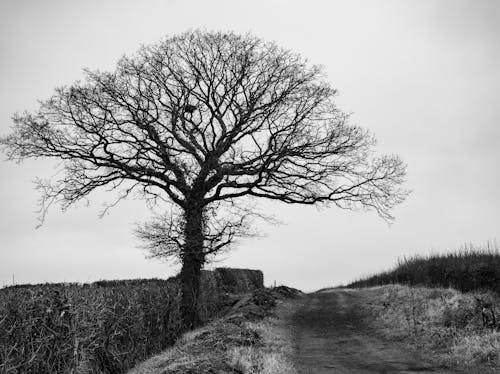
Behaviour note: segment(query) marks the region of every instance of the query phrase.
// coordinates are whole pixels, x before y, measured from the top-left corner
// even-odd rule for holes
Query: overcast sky
[[[214,265],[263,269],[267,285],[275,282],[310,290],[352,280],[359,276],[388,268],[403,255],[451,250],[465,243],[482,243],[500,238],[500,1],[461,0],[327,1],[103,1],[1,0],[0,8],[0,135],[8,134],[14,112],[37,109],[37,100],[48,98],[56,87],[83,78],[82,68],[112,70],[121,55],[134,53],[141,45],[158,41],[162,37],[195,28],[249,32],[301,54],[312,63],[323,65],[329,81],[339,92],[337,103],[344,111],[353,113],[351,121],[375,132],[380,153],[398,153],[408,164],[408,187],[414,191],[408,200],[395,210],[396,221],[391,226],[372,213],[263,204],[264,208],[286,223],[280,226],[259,225],[259,229],[267,234],[265,238],[246,240]],[[18,165],[4,161],[0,161],[0,285],[10,284],[14,274],[16,283],[74,281],[86,282],[100,279],[169,277],[179,269],[175,266],[145,259],[132,233],[133,223],[148,220],[150,214],[142,201],[126,201],[100,220],[97,215],[108,195],[96,192],[89,207],[79,206],[63,214],[57,209],[51,209],[44,225],[36,230],[37,193],[32,182],[35,177],[49,177],[54,173],[53,164],[44,160],[32,161]]]

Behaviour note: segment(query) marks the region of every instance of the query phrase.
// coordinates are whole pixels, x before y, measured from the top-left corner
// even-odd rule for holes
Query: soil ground
[[[460,373],[446,368],[438,367],[421,354],[406,348],[398,342],[383,340],[370,326],[367,316],[363,315],[361,306],[365,303],[371,302],[373,295],[367,290],[332,289],[307,295],[301,300],[301,304],[294,313],[289,316],[288,324],[292,330],[295,348],[294,364],[300,374],[347,373],[432,373],[437,374]]]

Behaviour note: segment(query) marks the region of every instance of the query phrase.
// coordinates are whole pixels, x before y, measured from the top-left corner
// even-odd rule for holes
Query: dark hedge
[[[180,288],[175,277],[167,280],[154,279],[146,280],[101,281],[90,284],[58,284],[24,285],[0,289],[0,374],[99,373],[114,374],[123,373],[137,363],[171,345],[183,331],[179,311]],[[203,271],[201,313],[205,321],[215,316],[224,303],[226,292],[243,293],[262,287],[262,273],[258,271],[227,269],[216,271]]]

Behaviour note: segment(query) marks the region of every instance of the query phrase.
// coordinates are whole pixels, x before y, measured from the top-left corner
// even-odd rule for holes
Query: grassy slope
[[[500,334],[497,329],[484,328],[481,311],[483,303],[489,303],[498,317],[500,309],[500,249],[497,243],[489,243],[480,247],[469,246],[452,253],[402,258],[392,270],[360,279],[352,283],[348,287],[362,287],[379,286],[379,302],[366,306],[373,317],[373,322],[384,334],[392,339],[399,339],[421,349],[425,349],[440,362],[447,366],[467,367],[470,372],[475,367],[487,368],[493,372],[498,372],[500,368]]]
[[[215,372],[219,373],[270,374],[295,374],[294,368],[289,365],[292,349],[288,333],[282,324],[279,314],[289,312],[290,299],[298,295],[298,291],[282,287],[269,290],[260,290],[244,297],[238,301],[226,312],[225,316],[201,328],[184,334],[173,347],[133,368],[127,374],[189,374]]]
[[[378,294],[377,301],[365,306],[367,310],[372,316],[372,325],[388,338],[395,341],[400,341],[425,351],[433,358],[445,366],[465,368],[467,372],[498,372],[500,368],[500,332],[483,327],[481,313],[475,297],[492,302],[493,308],[500,310],[500,299],[492,293],[463,293],[453,289],[417,287],[413,287],[398,285],[386,285],[373,288]]]

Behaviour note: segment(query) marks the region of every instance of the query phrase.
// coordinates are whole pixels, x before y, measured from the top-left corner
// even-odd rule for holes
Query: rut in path
[[[290,325],[293,332],[296,351],[294,358],[296,367],[301,374],[317,374],[330,373],[334,374],[355,373],[429,373],[440,374],[459,373],[434,366],[416,353],[406,350],[395,342],[383,340],[372,333],[360,314],[360,303],[366,302],[369,295],[370,290],[349,290],[337,289],[307,295],[298,309],[290,318]]]

